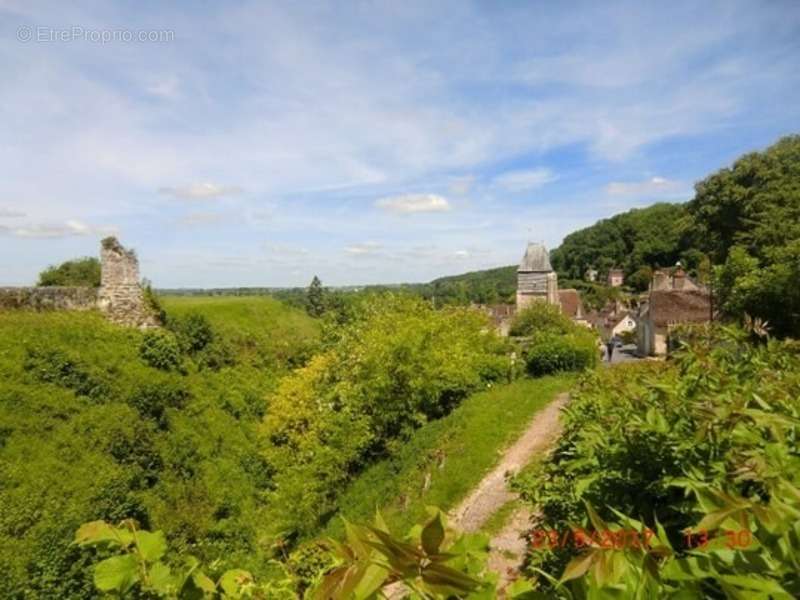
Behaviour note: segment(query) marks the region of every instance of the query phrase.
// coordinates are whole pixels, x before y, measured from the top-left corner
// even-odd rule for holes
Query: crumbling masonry
[[[109,320],[120,325],[143,328],[157,327],[159,323],[156,315],[147,301],[139,280],[139,271],[138,260],[134,251],[125,249],[115,237],[109,237],[101,241],[101,288],[97,289],[85,287],[32,287],[0,288],[0,309],[67,310],[88,310],[97,308],[106,315]]]
[[[108,237],[101,241],[101,285],[98,295],[97,305],[108,317],[111,321],[121,325],[140,327],[156,327],[158,323],[144,296],[140,282],[138,260],[134,251],[125,249],[115,237]]]

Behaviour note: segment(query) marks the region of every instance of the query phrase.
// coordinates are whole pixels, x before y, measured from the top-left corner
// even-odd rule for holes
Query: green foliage
[[[167,316],[160,299],[157,293],[153,289],[149,280],[145,279],[143,281],[143,297],[146,305],[159,324],[163,324],[167,321]]]
[[[159,329],[145,332],[139,347],[139,354],[142,360],[151,367],[166,371],[176,370],[180,368],[182,363],[180,348],[178,341],[173,333]]]
[[[107,400],[110,393],[109,387],[100,375],[94,373],[78,359],[70,356],[67,352],[58,349],[40,348],[29,348],[26,351],[24,366],[25,370],[37,381],[56,385],[60,387],[73,390],[78,395],[85,396],[99,402]]]
[[[116,553],[95,565],[93,581],[97,590],[102,593],[123,597],[130,596],[135,590],[145,595],[163,598],[225,598],[234,599],[252,597],[256,591],[261,598],[266,597],[267,589],[256,589],[252,574],[245,570],[233,569],[226,571],[215,581],[202,571],[198,559],[190,555],[182,557],[172,565],[166,560],[167,542],[162,531],[153,532],[138,529],[134,521],[126,519],[117,528],[103,521],[90,522],[80,526],[75,535],[75,543],[80,546],[101,546]]]
[[[295,338],[305,349],[315,346],[318,325],[302,311],[292,310],[268,298],[190,298],[186,305],[168,298],[164,302],[170,312],[182,317],[184,308],[204,314],[212,324],[215,340],[192,358],[183,356],[185,370],[164,372],[141,361],[138,351],[145,334],[139,330],[117,327],[94,312],[0,312],[0,468],[0,567],[6,579],[3,595],[13,598],[60,598],[72,600],[96,597],[90,564],[109,556],[109,549],[71,545],[74,531],[81,523],[101,519],[114,523],[133,518],[145,529],[161,529],[180,554],[193,554],[205,564],[216,564],[209,573],[216,581],[227,568],[244,568],[265,581],[282,581],[281,567],[271,562],[270,515],[265,511],[264,496],[272,486],[270,467],[261,455],[257,429],[268,407],[265,399],[289,368],[286,358],[297,350],[280,348]],[[201,367],[210,349],[222,343],[233,355],[234,364],[215,370]]]
[[[494,597],[494,579],[483,580],[488,553],[488,539],[476,534],[460,536],[446,528],[444,515],[437,509],[432,508],[430,517],[424,525],[414,527],[405,539],[399,539],[391,534],[379,513],[373,526],[360,526],[345,522],[347,542],[342,544],[332,539],[328,542],[337,564],[326,573],[310,595],[311,600],[346,599],[364,600],[378,597],[391,586],[401,582],[413,599],[463,597],[483,590],[483,597]]]
[[[525,341],[523,355],[528,373],[536,377],[559,372],[580,371],[597,366],[598,349],[596,336],[591,330],[576,324],[562,313],[560,307],[543,302],[535,302],[516,315],[510,329],[510,334],[530,338]]]
[[[50,266],[39,274],[38,286],[76,286],[99,287],[101,284],[101,266],[98,259],[93,257],[87,257],[68,261],[56,266]]]
[[[788,136],[764,151],[747,154],[735,162],[732,167],[723,169],[696,184],[696,196],[687,207],[694,220],[694,243],[713,258],[713,262],[718,265],[715,291],[720,297],[720,308],[726,316],[740,320],[745,312],[769,321],[775,334],[782,336],[800,336],[800,293],[796,284],[800,270],[800,164],[800,136]]]
[[[535,336],[524,356],[527,370],[529,374],[535,377],[561,372],[574,371],[581,371],[595,367],[598,360],[598,348],[596,338],[588,331],[560,335],[542,334]]]
[[[500,449],[507,447],[524,431],[534,414],[551,402],[558,393],[568,390],[573,380],[566,376],[535,378],[522,378],[508,385],[497,385],[469,397],[447,416],[427,423],[414,432],[409,439],[394,445],[389,456],[369,466],[347,486],[338,498],[338,513],[349,520],[361,522],[368,520],[378,506],[389,525],[403,531],[424,518],[427,505],[433,504],[447,510],[452,508],[475,487],[500,458]],[[323,531],[324,535],[340,538],[344,535],[341,519],[332,518]]]
[[[211,354],[232,354],[243,368],[251,367],[257,370],[252,375],[263,378],[263,374],[303,365],[318,349],[320,326],[318,321],[310,318],[300,310],[293,309],[269,297],[225,296],[203,297],[176,297],[164,296],[162,302],[169,315],[169,320],[180,320],[192,314],[200,314],[207,320],[216,339],[206,350]],[[223,347],[215,347],[217,340],[223,343]],[[196,358],[202,362],[202,351]]]
[[[546,589],[560,578],[564,583],[552,591],[565,597],[589,598],[608,593],[645,597],[766,597],[796,597],[800,591],[797,564],[800,548],[797,524],[800,507],[800,454],[797,436],[800,429],[800,355],[795,344],[772,340],[752,342],[754,334],[731,329],[696,334],[693,345],[677,354],[673,362],[622,365],[587,376],[565,412],[565,431],[551,458],[515,481],[524,498],[542,512],[537,528],[562,532],[579,527],[600,531],[651,529],[656,534],[650,548],[590,546],[582,551],[572,546],[533,550],[529,556],[531,572],[539,568],[544,574],[537,583]],[[693,549],[686,544],[686,532],[708,533],[709,546]],[[731,532],[745,531],[755,541],[742,547],[730,545]]]
[[[202,351],[210,344],[214,341],[215,337],[211,324],[207,317],[196,311],[191,311],[183,315],[169,318],[166,324],[168,329],[174,333],[178,341],[181,351],[193,355]]]
[[[307,291],[306,298],[306,309],[309,315],[313,317],[320,317],[325,311],[325,294],[320,279],[315,275],[312,280]]]
[[[153,420],[162,428],[167,426],[166,413],[168,409],[177,409],[182,407],[186,404],[189,394],[183,384],[177,379],[162,379],[154,381],[144,382],[136,388],[127,400],[128,404],[137,410],[142,417]]]
[[[590,227],[572,233],[565,237],[561,245],[551,253],[551,262],[561,278],[580,280],[590,267],[598,270],[601,278],[605,278],[608,270],[614,267],[622,267],[627,278],[644,267],[673,266],[682,256],[682,240],[690,223],[685,205],[659,203],[643,209],[634,209],[600,221]],[[645,283],[640,276],[633,281],[638,285]],[[645,285],[637,289],[647,289]],[[687,265],[690,269],[695,265]]]
[[[478,534],[462,535],[448,528],[444,516],[438,509],[431,507],[425,523],[413,527],[406,537],[392,535],[379,513],[372,526],[355,525],[345,521],[346,543],[330,540],[307,548],[300,565],[289,563],[304,573],[302,580],[277,563],[275,577],[258,581],[249,571],[235,568],[222,571],[213,563],[205,567],[193,555],[170,553],[164,532],[140,529],[135,521],[128,519],[115,526],[101,520],[85,523],[75,532],[75,546],[100,549],[104,558],[93,566],[93,582],[95,589],[101,593],[123,598],[140,597],[188,600],[198,598],[276,600],[304,598],[311,600],[378,600],[401,584],[411,594],[403,596],[412,599],[442,600],[454,597],[494,598],[494,576],[486,577],[488,539]]]
[[[573,331],[575,327],[574,323],[562,312],[559,306],[543,302],[536,302],[516,313],[508,334],[514,336],[530,336],[538,334],[566,334]]]
[[[330,349],[312,359],[307,366],[284,380],[270,403],[271,409],[264,422],[264,436],[269,441],[264,454],[275,470],[276,491],[271,501],[285,511],[287,520],[279,525],[288,530],[310,531],[335,504],[336,495],[355,472],[363,468],[373,457],[382,455],[393,440],[403,439],[427,420],[445,415],[470,393],[501,373],[506,377],[509,370],[505,342],[488,331],[486,317],[476,311],[461,309],[436,311],[424,301],[408,297],[389,295],[368,300],[362,308],[360,317],[345,326]]]

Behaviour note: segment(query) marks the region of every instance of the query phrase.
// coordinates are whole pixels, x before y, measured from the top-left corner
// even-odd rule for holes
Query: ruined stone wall
[[[139,280],[138,260],[134,251],[125,249],[114,236],[101,241],[101,285],[98,296],[98,306],[113,322],[123,325],[139,327],[151,327],[158,326],[157,320],[145,299]]]
[[[159,326],[158,319],[146,300],[139,281],[138,259],[133,251],[126,250],[114,237],[104,239],[101,243],[101,287],[97,289],[88,287],[61,287],[57,286],[35,287],[0,287],[0,309],[63,310],[83,310],[100,309],[110,321],[122,325],[144,328]]]
[[[87,287],[65,287],[54,286],[50,287],[0,287],[0,309],[60,310],[90,310],[97,307],[98,293],[96,289]]]

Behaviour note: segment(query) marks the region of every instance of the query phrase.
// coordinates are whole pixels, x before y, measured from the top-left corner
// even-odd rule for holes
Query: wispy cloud
[[[175,187],[163,187],[159,188],[159,192],[163,194],[186,200],[205,200],[221,198],[221,197],[235,195],[241,193],[242,189],[238,186],[222,185],[207,182]]]
[[[537,168],[535,169],[510,171],[502,174],[494,179],[494,184],[507,191],[512,192],[516,192],[525,191],[541,187],[546,184],[557,180],[557,176],[548,168]]]
[[[383,248],[382,244],[375,242],[369,241],[367,242],[352,244],[345,247],[345,253],[351,256],[363,257],[366,256],[372,256],[378,254]]]
[[[606,187],[606,193],[611,196],[648,196],[652,197],[670,195],[686,191],[688,186],[684,182],[668,179],[659,176],[655,176],[649,179],[641,181],[625,182],[610,182]]]
[[[89,225],[77,220],[69,220],[63,223],[43,223],[14,227],[0,225],[0,234],[5,234],[21,238],[61,238],[83,236],[103,236],[117,233],[117,227],[95,226]]]
[[[440,195],[432,194],[406,194],[391,197],[381,198],[375,202],[375,206],[383,209],[391,213],[400,214],[428,213],[435,212],[445,212],[451,210],[451,206],[448,200]]]

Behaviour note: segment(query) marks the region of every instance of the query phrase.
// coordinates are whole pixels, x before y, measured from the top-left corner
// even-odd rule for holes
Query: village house
[[[658,269],[654,274],[646,300],[641,303],[636,317],[637,351],[642,356],[662,356],[668,353],[670,331],[677,325],[708,322],[711,318],[711,300],[709,291],[689,278],[679,263],[673,273]]]
[[[607,282],[608,286],[613,287],[619,287],[623,285],[624,281],[624,273],[622,269],[617,268],[613,268],[608,271]]]

